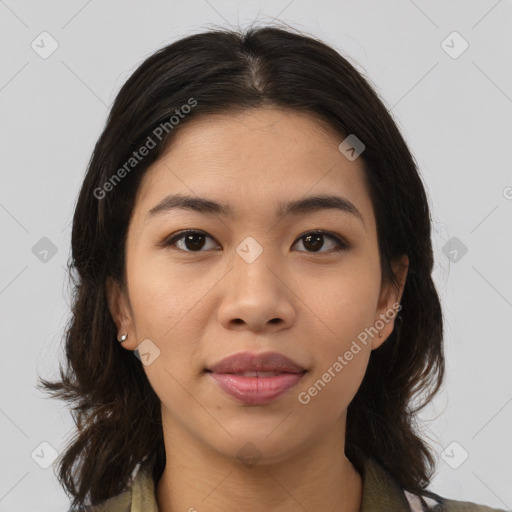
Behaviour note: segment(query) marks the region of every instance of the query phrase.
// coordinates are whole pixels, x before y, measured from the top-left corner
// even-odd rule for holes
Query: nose
[[[296,312],[291,300],[294,294],[283,271],[267,257],[265,250],[253,263],[248,263],[242,258],[235,254],[233,269],[228,273],[229,279],[224,283],[225,289],[218,312],[220,322],[226,329],[247,330],[255,332],[272,332],[291,327],[295,319]]]

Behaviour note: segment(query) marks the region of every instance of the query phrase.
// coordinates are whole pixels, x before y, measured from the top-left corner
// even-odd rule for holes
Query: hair
[[[157,483],[163,472],[166,460],[159,398],[153,390],[138,359],[117,342],[117,330],[108,306],[107,281],[113,279],[126,291],[125,242],[139,184],[146,170],[168,150],[176,132],[194,119],[213,114],[235,114],[251,109],[274,107],[311,115],[334,131],[342,140],[352,133],[366,145],[360,158],[375,213],[382,279],[399,291],[399,284],[391,264],[406,253],[410,262],[401,302],[401,316],[389,338],[377,349],[372,351],[365,376],[347,411],[345,448],[348,458],[358,449],[379,462],[405,490],[422,495],[432,477],[436,460],[416,430],[416,414],[435,396],[444,378],[443,323],[440,301],[432,279],[433,261],[430,214],[427,196],[414,159],[392,117],[366,77],[334,49],[312,36],[275,26],[251,27],[243,31],[220,28],[190,35],[160,49],[143,61],[121,88],[114,101],[105,126],[93,150],[74,211],[69,272],[73,286],[71,314],[65,329],[65,368],[60,364],[60,381],[40,380],[39,388],[72,404],[71,413],[78,430],[59,458],[58,480],[72,498],[72,507],[98,503],[127,489],[136,468],[147,470]],[[134,152],[152,140],[152,148],[143,159],[132,161]],[[422,400],[413,408],[413,399],[422,395]]]

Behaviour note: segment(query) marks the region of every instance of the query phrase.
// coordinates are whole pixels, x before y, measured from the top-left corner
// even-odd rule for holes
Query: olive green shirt
[[[352,461],[360,473],[363,481],[362,502],[360,512],[424,512],[428,511],[437,512],[507,512],[503,509],[496,509],[473,503],[446,499],[427,491],[428,497],[424,496],[419,497],[401,489],[397,482],[374,459],[366,458],[356,463]],[[149,474],[139,470],[133,481],[131,488],[105,501],[98,505],[86,507],[82,512],[158,512],[157,504],[155,496],[155,485],[153,479]],[[207,511],[207,506],[200,509]],[[78,512],[73,509],[67,512]]]

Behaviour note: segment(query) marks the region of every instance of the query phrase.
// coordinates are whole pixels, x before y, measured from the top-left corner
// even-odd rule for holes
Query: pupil
[[[307,249],[307,244],[311,244],[312,248],[313,251],[317,251],[322,248],[323,244],[323,240],[322,242],[321,239],[323,235],[319,234],[316,234],[312,235],[306,235],[304,245]]]
[[[204,243],[204,235],[203,235],[199,233],[194,233],[186,236],[185,241],[186,246],[188,250],[200,249],[203,247]],[[197,240],[198,237],[203,239],[200,241]]]

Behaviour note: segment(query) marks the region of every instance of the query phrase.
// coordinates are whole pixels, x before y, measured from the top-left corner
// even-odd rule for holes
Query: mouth
[[[204,370],[219,387],[225,393],[232,398],[247,405],[265,405],[279,398],[296,386],[308,371],[297,363],[284,355],[274,352],[255,354],[246,352],[227,357],[211,367]]]

